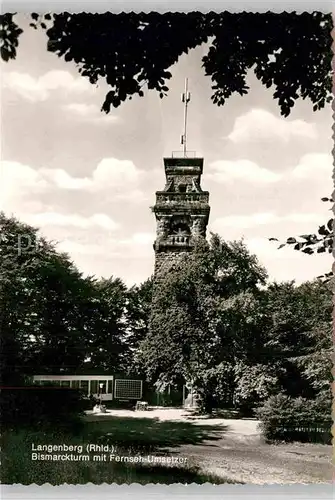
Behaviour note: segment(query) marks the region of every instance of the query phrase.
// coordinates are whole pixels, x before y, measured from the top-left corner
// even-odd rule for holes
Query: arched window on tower
[[[176,222],[178,223],[173,223],[171,229],[171,233],[173,236],[182,237],[189,236],[191,233],[190,228],[188,224],[183,222]]]

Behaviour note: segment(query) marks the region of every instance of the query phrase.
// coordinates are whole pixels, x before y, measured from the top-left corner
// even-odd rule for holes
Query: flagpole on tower
[[[188,104],[190,100],[191,96],[190,92],[188,90],[188,78],[186,78],[185,81],[185,89],[183,93],[182,94],[182,101],[184,104],[184,131],[182,136],[181,137],[181,143],[183,146],[184,157],[186,158],[187,154],[187,114]]]

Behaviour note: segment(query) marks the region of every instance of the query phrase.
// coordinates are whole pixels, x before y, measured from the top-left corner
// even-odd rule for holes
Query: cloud
[[[27,165],[13,161],[0,161],[0,209],[7,212],[22,211],[24,212],[28,209],[41,208],[36,197],[47,188],[48,182],[34,169]]]
[[[149,232],[137,232],[139,233],[134,233],[130,238],[123,240],[122,240],[121,244],[127,246],[139,245],[143,246],[152,245],[156,237],[155,233]]]
[[[282,175],[261,167],[250,160],[242,159],[241,160],[231,161],[224,160],[215,161],[208,166],[214,172],[210,172],[203,176],[208,179],[212,179],[216,182],[221,183],[226,183],[227,181],[242,180],[257,183],[271,183],[276,182],[282,178]]]
[[[235,215],[223,217],[217,219],[212,223],[212,227],[216,230],[223,227],[229,227],[248,228],[260,225],[266,224],[270,224],[278,220],[278,218],[275,214],[271,213],[257,213],[250,215]]]
[[[138,182],[142,173],[131,160],[120,160],[113,158],[105,158],[100,161],[92,175],[92,184],[100,187],[103,186],[123,186],[124,188],[128,188],[128,184],[132,184]]]
[[[153,245],[156,235],[150,232],[135,232],[130,236],[124,239],[118,241],[115,246],[115,251],[118,252],[120,258],[124,259],[128,259],[132,260],[142,258],[147,258],[151,253],[151,251],[153,255]]]
[[[307,139],[317,139],[317,134],[315,125],[299,119],[293,120],[289,120],[288,118],[278,117],[271,113],[263,109],[255,108],[236,118],[232,132],[228,135],[228,139],[235,143],[239,143],[244,141],[259,142],[269,139],[280,140],[287,143],[290,139],[304,138]]]
[[[15,188],[15,190],[35,187],[36,188],[42,188],[46,186],[46,181],[40,176],[38,172],[31,167],[22,163],[14,161],[7,161],[3,160],[0,164],[0,186],[4,194],[5,194],[11,191]]]
[[[148,244],[152,244],[156,236],[154,233],[147,232],[143,232],[141,233],[135,233],[132,238],[132,240],[136,243],[145,245]]]
[[[294,213],[286,215],[280,218],[279,222],[284,221],[298,223],[320,223],[321,214],[319,213]]]
[[[50,223],[60,225],[78,225],[78,227],[86,227],[86,222],[75,217],[66,219],[55,210],[53,206],[46,201],[45,195],[50,195],[50,199],[57,199],[59,190],[84,192],[91,194],[110,193],[110,202],[124,200],[128,205],[142,202],[147,199],[140,185],[144,172],[140,171],[131,160],[120,160],[112,158],[106,158],[101,160],[90,176],[82,177],[75,177],[63,169],[51,169],[45,168],[35,169],[28,165],[13,161],[0,161],[0,209],[8,213],[12,213],[20,217],[32,214],[40,214],[31,223],[41,226]],[[113,223],[100,214],[94,216],[88,224],[112,229]]]
[[[309,153],[301,157],[297,165],[283,169],[282,173],[273,172],[265,168],[260,166],[254,162],[246,159],[239,159],[234,161],[220,160],[213,162],[209,165],[209,171],[204,174],[204,179],[212,180],[222,184],[233,181],[243,181],[260,184],[268,184],[277,182],[283,180],[299,181],[301,179],[308,179],[318,181],[325,179],[327,175],[331,178],[333,170],[333,162],[331,154],[319,153]]]
[[[115,158],[104,158],[98,164],[90,176],[82,177],[75,177],[70,174],[64,169],[51,169],[43,168],[38,171],[40,176],[48,181],[49,185],[55,186],[62,189],[73,190],[101,191],[108,189],[116,189],[110,194],[113,196],[124,197],[131,200],[131,193],[137,198],[143,193],[136,187],[140,181],[143,173],[131,160],[119,160]]]
[[[131,259],[144,257],[148,257],[148,247],[152,247],[155,237],[155,233],[143,232],[136,232],[129,237],[124,239],[116,239],[102,233],[100,234],[95,234],[93,238],[90,233],[84,233],[77,236],[75,240],[66,238],[57,244],[57,248],[70,254],[103,255],[110,257],[116,257],[122,259]],[[94,244],[91,240],[94,239]]]
[[[98,125],[107,125],[114,124],[119,122],[119,117],[111,113],[107,114],[101,111],[98,106],[93,104],[81,103],[71,103],[63,106],[64,110],[69,112],[75,117],[81,120],[92,122]]]
[[[13,72],[4,73],[2,78],[4,87],[12,90],[25,99],[33,102],[44,101],[49,98],[52,92],[61,90],[67,94],[92,92],[93,86],[83,77],[73,77],[68,71],[58,70],[52,70],[39,77],[33,77],[27,73]]]
[[[83,243],[67,239],[63,239],[65,240],[58,242],[56,246],[59,251],[68,253],[70,255],[83,255],[102,256],[106,255],[106,249],[104,246],[97,244],[93,244]]]
[[[220,232],[223,228],[231,227],[238,228],[247,229],[262,225],[276,224],[285,222],[286,223],[320,223],[320,213],[292,213],[280,216],[270,212],[265,213],[256,213],[249,215],[241,215],[229,216],[218,218],[211,225],[214,231]]]
[[[333,170],[333,162],[331,154],[317,153],[310,153],[302,156],[297,166],[292,170],[292,176],[298,179],[313,179],[317,180],[323,178],[327,175],[331,178]]]
[[[40,176],[47,180],[49,186],[52,184],[61,189],[76,190],[84,189],[88,188],[91,184],[90,179],[88,178],[73,177],[69,173],[62,169],[51,169],[43,168],[38,171]]]
[[[72,111],[81,117],[84,117],[89,116],[96,113],[97,110],[95,106],[91,104],[81,103],[72,103],[64,106],[65,109]]]
[[[97,214],[87,217],[75,214],[63,214],[55,212],[45,212],[43,213],[37,213],[25,217],[25,221],[32,225],[40,227],[47,226],[72,226],[78,228],[87,229],[97,227],[109,230],[115,230],[120,226],[106,214]]]
[[[140,189],[136,189],[126,190],[117,190],[117,192],[113,195],[119,200],[128,201],[132,203],[140,203],[148,200],[148,196]]]

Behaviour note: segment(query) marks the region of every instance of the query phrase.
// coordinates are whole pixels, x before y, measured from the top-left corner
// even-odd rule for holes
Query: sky
[[[320,199],[332,193],[332,116],[331,107],[313,113],[310,101],[297,101],[289,117],[283,118],[272,95],[275,89],[266,89],[251,72],[248,76],[249,95],[230,97],[224,106],[218,107],[211,102],[211,82],[201,67],[201,59],[207,52],[209,46],[203,45],[182,56],[172,68],[168,96],[161,100],[155,91],[146,90],[144,97],[135,97],[107,115],[99,111],[108,87],[104,82],[95,87],[79,74],[74,64],[66,62],[47,52],[45,34],[28,27],[28,20],[21,15],[18,19],[24,29],[16,60],[1,64],[1,133],[0,210],[40,229],[42,235],[55,242],[59,250],[67,253],[85,275],[121,277],[128,285],[142,282],[152,274],[154,263],[155,218],[150,208],[155,202],[155,191],[164,189],[163,158],[180,149],[180,136],[183,131],[183,106],[181,99],[185,77],[189,79],[191,98],[188,114],[188,148],[204,159],[203,189],[209,191],[211,209],[208,232],[216,232],[226,240],[243,239],[250,250],[267,269],[270,280],[303,282],[329,271],[333,262],[329,254],[306,255],[289,248],[277,249],[278,244],[269,241],[270,236],[280,239],[313,232],[330,217],[329,206]]]

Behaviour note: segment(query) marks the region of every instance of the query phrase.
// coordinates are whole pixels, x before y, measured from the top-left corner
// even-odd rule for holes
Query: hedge
[[[28,385],[20,388],[1,388],[0,420],[1,426],[12,428],[26,426],[33,428],[48,427],[52,426],[64,429],[68,427],[75,428],[80,426],[81,416],[86,408],[91,407],[94,402],[88,401],[80,391],[75,389],[55,387],[51,385],[42,386]]]
[[[331,430],[333,422],[331,415],[331,400],[320,398],[312,400],[301,398],[292,398],[283,394],[279,394],[268,399],[263,406],[256,410],[256,414],[260,420],[260,427],[264,438],[268,441],[286,441],[317,442],[327,444],[331,444],[332,438]]]

